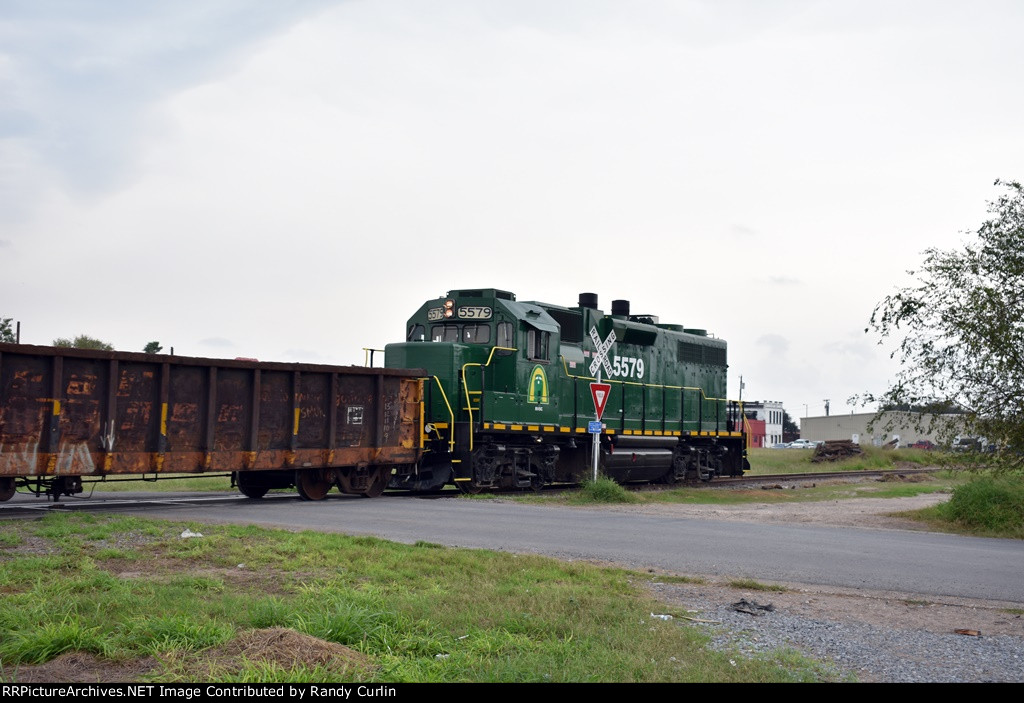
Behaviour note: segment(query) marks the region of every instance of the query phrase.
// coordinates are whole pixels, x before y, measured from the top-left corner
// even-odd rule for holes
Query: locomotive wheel
[[[388,484],[390,473],[385,467],[379,467],[374,473],[373,477],[367,490],[363,491],[361,495],[368,498],[375,498],[381,495]]]
[[[530,484],[529,488],[534,492],[540,492],[544,487],[545,483],[541,474],[537,472],[534,466],[534,472],[530,479]]]
[[[249,472],[239,472],[236,481],[238,489],[242,494],[251,499],[259,499],[266,495],[269,490],[269,486],[263,481],[251,476]]]
[[[295,482],[298,494],[302,500],[311,501],[316,501],[323,500],[331,489],[332,484],[323,478],[320,472],[315,470],[301,470],[296,472]]]
[[[16,491],[15,486],[15,480],[12,478],[2,478],[0,481],[0,502],[9,500],[14,496]]]
[[[459,491],[465,494],[473,495],[478,494],[484,489],[473,481],[455,481],[455,484]]]

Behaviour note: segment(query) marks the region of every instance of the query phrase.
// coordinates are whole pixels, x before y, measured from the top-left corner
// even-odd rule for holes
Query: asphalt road
[[[794,526],[688,519],[486,500],[385,497],[370,500],[334,494],[323,502],[303,502],[289,495],[256,501],[241,499],[214,500],[200,503],[174,502],[174,494],[150,494],[163,502],[117,509],[149,517],[202,522],[252,523],[270,526],[376,536],[407,543],[421,540],[452,546],[543,554],[563,559],[601,560],[639,569],[653,568],[681,574],[791,582],[945,596],[991,599],[1024,604],[1024,541],[980,538],[907,531],[800,525]]]

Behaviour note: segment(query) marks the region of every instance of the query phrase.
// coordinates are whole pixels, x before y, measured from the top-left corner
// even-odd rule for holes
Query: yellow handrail
[[[454,448],[455,415],[448,400],[442,384],[437,376],[432,376],[431,378],[436,382],[445,403],[448,409],[451,419],[449,438],[449,452],[453,452]]]
[[[466,375],[466,369],[471,366],[484,368],[490,365],[497,350],[515,352],[517,348],[500,347],[494,346],[491,351],[486,362],[482,364],[478,362],[470,362],[463,365],[461,371],[462,384],[466,395],[466,409],[469,415],[469,425],[470,429],[469,442],[469,448],[471,452],[474,446],[473,441],[473,410]],[[474,393],[482,393],[482,391],[474,391]]]
[[[751,444],[752,436],[752,429],[750,425],[748,420],[742,410],[742,402],[740,402],[740,413],[743,420],[743,426],[745,430],[744,434],[746,438],[745,443],[745,449],[749,449]]]

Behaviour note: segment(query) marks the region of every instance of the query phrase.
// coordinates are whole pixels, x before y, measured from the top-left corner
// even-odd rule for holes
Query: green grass
[[[814,451],[802,449],[749,449],[748,458],[751,468],[745,475],[781,474],[786,473],[804,473],[816,470],[814,466],[810,461]]]
[[[458,498],[466,500],[494,500],[499,499],[502,495],[489,491],[486,491],[478,493],[459,493]]]
[[[938,452],[910,449],[886,449],[862,445],[863,454],[836,462],[824,462],[816,464],[811,461],[815,451],[804,449],[750,449],[747,454],[752,468],[746,475],[751,476],[775,474],[849,471],[860,470],[897,470],[909,464],[922,468],[933,466],[949,466],[954,458]]]
[[[690,487],[639,486],[631,491],[605,479],[611,486],[602,486],[599,495],[603,496],[606,489],[611,498],[595,498],[586,485],[577,491],[566,491],[508,496],[514,500],[532,503],[552,503],[572,505],[623,502],[642,504],[672,503],[677,504],[713,504],[726,505],[735,504],[803,502],[837,500],[852,498],[892,498],[907,497],[930,493],[948,493],[966,478],[952,471],[906,480],[874,480],[855,483],[827,483],[820,485],[796,483],[782,489],[740,488],[712,483],[706,486]]]
[[[84,495],[88,495],[91,490],[98,493],[111,492],[162,492],[227,491],[238,490],[231,487],[230,479],[221,472],[219,476],[204,476],[192,474],[169,474],[153,481],[151,476],[145,480],[139,480],[141,477],[111,477],[101,481],[92,481],[87,476],[83,482]]]
[[[14,523],[4,527],[50,552],[42,555],[15,547],[0,551],[0,668],[4,676],[69,651],[87,652],[113,662],[129,662],[153,655],[162,663],[148,680],[430,682],[581,682],[786,681],[830,679],[829,669],[780,651],[748,659],[710,651],[703,631],[679,621],[651,620],[650,612],[665,612],[642,588],[649,577],[626,571],[530,556],[445,548],[427,542],[404,546],[373,538],[231,526],[184,524],[77,514],[53,514],[36,523]],[[367,657],[371,665],[353,669],[255,659],[223,663],[212,655],[254,628],[284,628],[347,646]],[[141,556],[127,562],[109,544]],[[205,534],[203,538],[181,539],[185,527]]]

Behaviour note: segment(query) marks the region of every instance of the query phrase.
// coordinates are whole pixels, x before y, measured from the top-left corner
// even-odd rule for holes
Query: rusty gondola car
[[[199,358],[7,344],[0,344],[0,500],[9,500],[19,487],[56,498],[82,492],[83,477],[99,478],[121,474],[152,474],[229,472],[243,494],[259,498],[272,488],[296,487],[302,499],[321,499],[335,486],[345,493],[375,496],[382,492],[394,471],[415,467],[421,456],[421,371]]]

